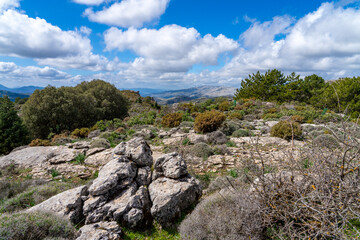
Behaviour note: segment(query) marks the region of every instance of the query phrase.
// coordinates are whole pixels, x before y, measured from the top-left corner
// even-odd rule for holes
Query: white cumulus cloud
[[[216,65],[220,54],[236,50],[239,47],[237,42],[222,35],[215,37],[209,34],[202,37],[196,29],[192,28],[186,28],[176,25],[168,25],[158,30],[154,29],[143,29],[139,30],[132,28],[125,31],[115,28],[109,29],[104,35],[107,51],[118,49],[119,51],[130,50],[139,56],[132,64],[133,67],[144,71],[153,70],[151,71],[171,72],[187,71],[195,64],[212,65]]]
[[[0,3],[0,13],[2,10],[6,10],[11,8],[15,8],[20,6],[19,1],[20,0],[1,0]]]
[[[74,0],[72,1],[79,4],[90,5],[99,5],[103,3],[109,1],[107,0]]]
[[[126,28],[133,27],[142,27],[144,23],[148,23],[153,21],[159,18],[165,11],[170,1],[171,0],[121,0],[123,1],[113,3],[110,7],[105,7],[99,11],[95,11],[91,8],[86,9],[84,15],[88,17],[90,21],[96,22],[113,26],[126,27]]]

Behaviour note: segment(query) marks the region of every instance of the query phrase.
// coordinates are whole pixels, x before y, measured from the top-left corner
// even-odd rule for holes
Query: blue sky
[[[150,88],[177,89],[203,85],[222,85],[238,87],[241,81],[251,73],[276,68],[287,74],[295,72],[303,76],[315,73],[327,79],[360,75],[360,18],[359,1],[347,0],[328,2],[315,0],[289,1],[191,0],[15,0],[0,0],[0,84],[12,87],[28,85],[72,85],[97,78],[111,82],[120,88]]]

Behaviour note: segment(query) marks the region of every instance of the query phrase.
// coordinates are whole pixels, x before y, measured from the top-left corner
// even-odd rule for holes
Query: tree
[[[65,87],[57,88],[49,86],[42,90],[37,90],[32,94],[27,102],[23,106],[22,110],[24,119],[26,124],[31,130],[33,137],[46,138],[50,132],[59,133],[65,130],[71,131],[77,128],[84,127],[90,127],[100,120],[111,120],[115,118],[126,118],[129,105],[128,101],[123,97],[120,91],[114,86],[102,80],[94,80],[90,82],[83,82],[75,87]]]
[[[24,145],[28,143],[28,132],[20,117],[17,115],[17,111],[15,110],[14,105],[7,96],[0,98],[0,154],[7,154],[13,149],[20,146]]]
[[[249,75],[249,77],[245,79],[241,83],[241,88],[236,90],[235,98],[239,99],[242,98],[250,98],[254,97],[261,100],[265,101],[270,100],[281,100],[281,97],[284,91],[284,86],[287,81],[283,74],[277,69],[269,70],[264,74],[261,74],[259,71],[255,74]]]

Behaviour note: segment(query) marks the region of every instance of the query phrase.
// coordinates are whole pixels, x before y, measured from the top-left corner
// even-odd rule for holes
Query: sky
[[[312,74],[317,74],[328,80],[346,77],[360,76],[360,0],[341,0],[330,2],[315,0],[290,1],[281,0],[275,1],[255,0],[249,1],[235,0],[0,0],[0,84],[10,87],[34,85],[39,86],[73,86],[83,81],[102,79],[122,88],[180,89],[204,85],[215,85],[239,87],[242,80],[257,71],[263,72],[276,68],[287,74],[294,72],[303,77]]]

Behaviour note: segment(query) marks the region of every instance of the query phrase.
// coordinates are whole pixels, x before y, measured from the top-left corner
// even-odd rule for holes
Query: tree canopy
[[[0,154],[7,154],[13,149],[20,146],[24,145],[28,143],[28,132],[20,117],[17,115],[17,111],[15,110],[13,102],[6,96],[0,99]]]
[[[127,99],[123,97],[120,91],[114,86],[102,80],[94,80],[90,82],[84,82],[74,87],[62,87],[58,88],[49,86],[41,90],[36,90],[30,97],[27,102],[23,105],[22,112],[23,119],[35,137],[43,138],[47,137],[49,133],[59,133],[65,130],[72,130],[81,127],[90,127],[100,120],[110,120],[116,118],[122,118],[126,117],[129,106]]]

